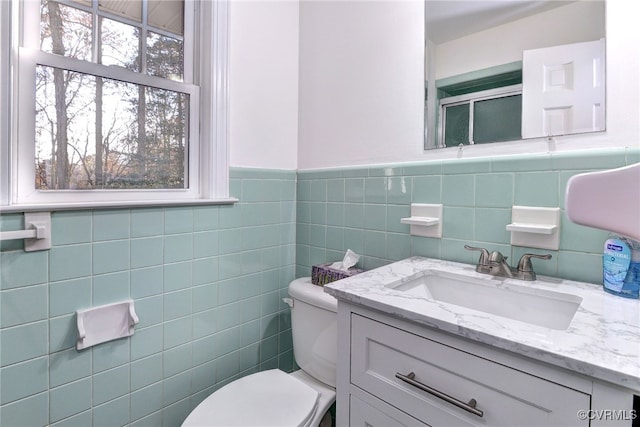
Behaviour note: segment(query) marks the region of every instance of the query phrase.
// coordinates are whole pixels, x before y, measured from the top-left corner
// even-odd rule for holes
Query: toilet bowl
[[[335,401],[335,369],[337,337],[337,301],[331,296],[324,293],[322,287],[313,285],[308,277],[294,280],[289,286],[292,328],[294,356],[301,369],[290,373],[275,369],[263,371],[243,377],[228,384],[213,393],[197,406],[183,422],[182,427],[242,426],[247,427],[302,427],[331,426],[331,417],[327,411]]]

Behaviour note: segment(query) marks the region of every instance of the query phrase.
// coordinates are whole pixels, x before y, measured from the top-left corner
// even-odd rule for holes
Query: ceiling
[[[562,0],[426,0],[426,8],[427,38],[437,44],[456,39],[470,34],[513,21],[541,12],[572,3],[577,0],[566,1]]]

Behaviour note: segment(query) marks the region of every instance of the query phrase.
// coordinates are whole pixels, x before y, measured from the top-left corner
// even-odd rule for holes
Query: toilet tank
[[[337,330],[337,301],[333,296],[326,294],[321,286],[313,285],[309,277],[294,280],[289,286],[289,294],[293,301],[293,305],[291,309],[291,319],[294,355],[297,364],[305,372],[319,381],[332,387],[336,385]]]

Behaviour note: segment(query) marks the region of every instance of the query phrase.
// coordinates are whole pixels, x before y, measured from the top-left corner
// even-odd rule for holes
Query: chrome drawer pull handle
[[[417,388],[443,400],[471,413],[480,417],[483,417],[483,411],[476,408],[478,402],[473,398],[467,403],[457,399],[447,394],[428,386],[416,380],[415,379],[415,372],[411,372],[407,375],[396,373],[395,377]]]

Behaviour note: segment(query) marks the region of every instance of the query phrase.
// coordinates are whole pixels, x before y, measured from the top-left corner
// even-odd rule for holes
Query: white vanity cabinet
[[[337,419],[338,426],[474,426],[630,426],[633,394],[619,387],[596,382],[587,377],[461,337],[456,336],[340,300],[338,311],[339,323],[339,349],[350,348],[338,354]],[[615,411],[609,416],[596,414],[599,409]]]

